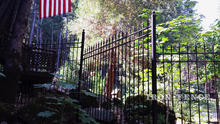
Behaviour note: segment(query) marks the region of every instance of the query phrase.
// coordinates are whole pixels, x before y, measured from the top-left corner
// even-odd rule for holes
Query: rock
[[[115,98],[111,100],[109,99],[108,99],[101,104],[101,108],[102,107],[106,109],[110,109],[114,107],[123,107],[124,105],[120,99]]]
[[[148,97],[143,95],[139,95],[135,96],[131,96],[127,98],[125,102],[125,106],[124,110],[125,116],[127,123],[137,124],[141,123],[148,124],[152,124],[152,100],[146,99],[150,97]],[[168,123],[171,124],[175,124],[176,121],[175,112],[169,108],[163,103],[162,102],[158,102],[156,109],[156,111],[158,116],[157,123],[160,124],[161,124],[165,123],[166,119],[167,112],[168,114],[169,112],[168,117]]]
[[[108,110],[103,108],[87,108],[85,109],[90,116],[94,118],[94,119],[102,124],[115,124],[117,120],[113,112],[110,111],[112,110]]]
[[[78,99],[79,96],[77,95],[80,95],[80,100],[79,99],[80,104],[82,107],[83,108],[94,107],[98,107],[98,102],[97,100],[98,96],[91,92],[87,90],[83,90],[79,93],[81,94],[79,94],[77,90],[71,90],[69,95],[71,98]]]

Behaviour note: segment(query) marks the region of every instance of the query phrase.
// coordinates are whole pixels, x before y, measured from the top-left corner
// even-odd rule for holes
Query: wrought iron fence
[[[82,33],[82,42],[73,35],[69,37],[62,36],[62,33],[57,34],[57,38],[53,38],[49,41],[40,41],[26,42],[23,47],[23,62],[24,72],[18,98],[18,103],[27,103],[33,95],[33,83],[46,83],[51,82],[53,77],[52,73],[56,74],[62,81],[71,82],[79,85],[79,90],[84,89],[89,90],[98,95],[98,108],[86,108],[87,112],[101,122],[106,120],[111,123],[130,124],[146,124],[151,123],[155,124],[194,123],[220,123],[219,101],[220,79],[220,51],[215,48],[215,44],[201,45],[201,43],[186,45],[177,44],[161,45],[156,43],[156,24],[155,15],[153,14],[151,20],[151,26],[149,20],[148,22],[133,28],[126,32],[119,32],[104,40],[94,45],[84,49],[85,32]]]
[[[120,32],[96,44],[85,49],[83,56],[83,66],[81,83],[82,87],[88,89],[92,92],[98,95],[99,107],[97,108],[88,108],[88,112],[94,117],[100,120],[100,121],[107,120],[117,123],[126,123],[131,124],[135,123],[139,124],[148,123],[158,124],[179,123],[216,123],[220,122],[219,100],[220,66],[220,51],[215,49],[215,45],[202,45],[198,43],[193,45],[181,45],[181,42],[176,45],[162,45],[156,44],[156,24],[155,15],[152,15],[151,22],[151,26],[147,23],[132,29],[127,32]]]
[[[23,52],[22,63],[24,70],[21,76],[21,81],[19,85],[19,91],[16,104],[21,105],[27,104],[35,98],[39,96],[45,95],[48,92],[44,89],[39,90],[34,88],[34,84],[52,84],[54,77],[58,78],[59,82],[67,83],[65,82],[71,83],[77,85],[79,80],[80,58],[80,54],[82,46],[82,43],[75,35],[65,36],[60,33],[54,38],[49,41],[34,41],[30,44],[28,41],[24,43],[23,48]]]

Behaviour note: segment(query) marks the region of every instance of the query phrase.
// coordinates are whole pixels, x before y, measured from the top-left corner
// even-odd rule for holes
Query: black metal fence
[[[181,42],[177,45],[160,45],[156,44],[156,28],[155,15],[152,15],[151,26],[147,23],[132,29],[128,32],[119,32],[111,37],[85,49],[83,56],[82,84],[82,88],[85,88],[98,95],[99,107],[97,108],[89,108],[88,111],[92,116],[101,120],[108,120],[109,122],[135,124],[146,124],[151,123],[155,124],[194,123],[219,123],[220,121],[219,101],[220,65],[220,51],[215,49],[215,45],[203,45],[199,44],[191,45],[181,45]],[[103,112],[101,114],[97,110]]]
[[[41,96],[47,92],[45,89],[37,90],[39,89],[34,88],[34,84],[52,84],[54,77],[56,77],[60,82],[65,83],[71,83],[77,85],[79,80],[80,60],[80,54],[82,46],[82,42],[78,39],[76,35],[71,35],[67,36],[67,35],[60,32],[57,36],[50,40],[46,40],[42,39],[42,41],[38,41],[34,40],[30,43],[28,39],[23,45],[22,57],[23,73],[22,73],[18,91],[18,96],[16,102],[17,105],[22,105],[27,104],[37,97]]]
[[[209,44],[201,45],[200,43],[187,45],[178,44],[160,45],[156,43],[156,24],[155,15],[153,14],[151,20],[151,26],[149,20],[148,22],[133,28],[126,32],[119,32],[104,40],[94,45],[84,49],[85,32],[83,31],[81,40],[77,39],[74,35],[64,36],[61,32],[57,34],[57,37],[52,37],[50,41],[39,41],[25,42],[23,46],[23,62],[24,71],[22,75],[18,99],[17,102],[23,104],[27,103],[34,97],[33,83],[50,83],[55,75],[61,81],[75,84],[79,84],[79,90],[86,89],[98,95],[98,108],[87,108],[88,113],[100,121],[112,123],[129,124],[146,124],[151,123],[155,124],[196,123],[220,123],[219,99],[220,81],[220,53],[215,44]]]

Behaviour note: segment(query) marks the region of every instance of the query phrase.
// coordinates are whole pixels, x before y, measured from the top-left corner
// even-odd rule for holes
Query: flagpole
[[[54,40],[53,42],[54,38],[53,37],[53,22],[52,20],[51,29],[52,27],[51,36],[51,47],[50,45],[51,49],[53,49]]]
[[[57,59],[57,63],[56,74],[59,70],[59,68],[60,60],[59,62],[60,58],[59,60],[60,56],[61,45],[62,39],[61,41],[62,37],[62,32],[60,28],[60,33],[58,35],[58,52]]]
[[[36,0],[34,0],[33,7],[33,18],[31,30],[29,42],[29,46],[31,46],[33,37],[34,30],[35,26],[36,14]]]
[[[36,31],[37,29],[36,36],[36,44],[38,44],[39,40],[39,24],[37,23]],[[37,22],[39,22],[39,16],[37,19]]]
[[[43,18],[41,18],[40,33],[40,48],[42,48],[42,30]]]

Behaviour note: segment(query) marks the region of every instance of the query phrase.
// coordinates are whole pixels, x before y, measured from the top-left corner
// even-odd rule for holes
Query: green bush
[[[39,124],[96,124],[97,122],[84,111],[79,104],[78,100],[70,98],[70,97],[62,95],[55,95],[57,96],[51,95],[50,95],[43,97],[39,98],[34,102],[26,106],[18,111],[17,115],[22,121],[26,123]]]

